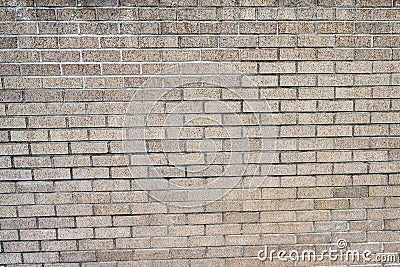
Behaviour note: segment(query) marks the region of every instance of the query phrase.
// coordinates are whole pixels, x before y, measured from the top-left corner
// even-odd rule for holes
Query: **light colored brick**
[[[85,239],[92,238],[94,237],[93,233],[93,229],[89,228],[59,228],[61,229],[57,229],[58,237],[60,239]]]

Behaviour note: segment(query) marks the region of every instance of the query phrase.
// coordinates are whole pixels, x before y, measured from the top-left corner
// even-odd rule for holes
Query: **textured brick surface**
[[[400,248],[400,87],[400,16],[399,1],[385,0],[278,0],[179,0],[48,0],[0,0],[0,266],[26,266],[117,267],[142,266],[348,266],[347,262],[260,262],[256,254],[266,245],[274,249],[315,249],[319,251],[344,238],[352,249],[369,249],[374,252],[398,252]],[[186,197],[182,190],[168,191],[158,179],[167,178],[178,188],[201,186],[221,175],[239,176],[239,183],[221,198],[206,205],[183,207],[165,204],[156,200],[173,196],[178,201]],[[154,108],[154,114],[144,118],[147,102],[157,96],[155,88],[175,82],[173,74],[177,70],[187,76],[223,74],[224,65],[251,77],[252,83],[235,76],[222,81],[237,91],[195,83],[169,91]],[[132,111],[129,135],[132,147],[124,147],[123,130],[126,111]],[[160,190],[155,195],[143,190],[132,177],[142,178]],[[253,175],[266,178],[256,190],[249,190]],[[275,140],[274,147],[262,146],[260,140],[267,137]],[[148,126],[146,145],[142,146],[143,126]],[[142,101],[133,106],[128,105],[134,96]],[[210,193],[225,186],[210,184]],[[147,81],[147,91],[136,90]],[[203,69],[189,62],[203,62]],[[269,151],[257,159],[259,150]],[[200,115],[207,115],[208,119],[194,119]],[[224,165],[228,157],[232,165]],[[259,121],[265,128],[256,128]],[[174,169],[170,164],[183,165]],[[182,124],[190,125],[180,130]]]

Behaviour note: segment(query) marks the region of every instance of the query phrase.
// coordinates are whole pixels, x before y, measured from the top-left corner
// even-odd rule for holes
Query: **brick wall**
[[[400,48],[400,8],[391,0],[266,0],[1,0],[0,53],[0,224],[0,266],[101,266],[105,267],[152,266],[347,266],[347,262],[325,260],[316,263],[288,261],[260,261],[256,255],[267,245],[269,249],[314,249],[319,252],[343,238],[352,250],[369,250],[373,253],[400,251]],[[157,101],[157,88],[173,84],[173,77],[192,79],[193,83],[170,91],[147,117],[144,99]],[[196,194],[194,188],[205,185],[208,190],[200,194],[200,200],[207,200],[207,205],[180,205]],[[205,85],[203,76],[219,81],[218,86]],[[214,187],[208,185],[221,175],[224,183]],[[181,191],[167,190],[172,184],[183,186]],[[189,122],[200,114],[211,119]],[[230,179],[237,179],[232,188],[225,184]],[[251,188],[251,181],[267,176]],[[148,182],[148,188],[133,178]],[[215,199],[211,189],[218,189]],[[148,126],[145,135],[139,131]]]

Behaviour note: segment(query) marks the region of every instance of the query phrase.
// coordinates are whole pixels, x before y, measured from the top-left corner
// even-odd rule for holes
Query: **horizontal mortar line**
[[[112,24],[123,23],[121,24],[149,23],[161,23],[165,22],[172,23],[199,23],[208,24],[217,23],[266,22],[273,24],[290,23],[298,24],[305,23],[334,23],[338,22],[349,23],[391,23],[400,21],[400,18],[389,19],[393,16],[381,17],[375,17],[368,19],[358,19],[334,18],[333,15],[337,15],[338,11],[350,11],[355,8],[327,8],[321,10],[328,10],[332,11],[336,10],[336,12],[332,12],[331,18],[301,18],[297,17],[289,18],[278,18],[260,16],[260,15],[249,18],[236,19],[229,15],[224,18],[224,13],[220,14],[220,18],[215,17],[194,19],[196,18],[183,18],[179,15],[180,11],[186,11],[185,8],[180,9],[178,8],[167,9],[168,11],[176,11],[173,18],[168,18],[167,14],[165,19],[146,18],[140,15],[134,14],[134,18],[124,20],[122,15],[114,19],[96,17],[69,20],[58,18],[61,14],[57,14],[61,11],[79,11],[85,9],[79,9],[73,8],[69,9],[63,8],[43,8],[36,7],[32,8],[26,8],[22,10],[26,12],[40,10],[53,10],[58,12],[50,15],[52,19],[29,18],[30,13],[25,16],[16,10],[15,18],[11,20],[2,20],[0,24],[20,24],[24,23],[33,25],[34,24],[56,23],[73,25],[78,24],[93,24],[97,23]],[[280,8],[270,8],[261,6],[261,8],[257,7],[232,8],[226,7],[221,11],[238,11],[248,9],[261,11],[268,10],[275,11]],[[373,10],[374,12],[379,11],[400,11],[400,8],[393,8],[365,8],[364,10],[368,11]],[[146,9],[149,11],[161,10],[155,7]],[[189,10],[193,11],[204,10],[203,8],[195,8]],[[146,10],[145,8],[139,7],[134,11]],[[113,10],[127,10],[124,8],[116,8]],[[364,9],[357,7],[357,10],[362,10]],[[216,7],[215,11],[220,8]],[[161,9],[162,11],[167,10]],[[296,8],[291,10],[296,10]]]
[[[35,32],[29,33],[2,33],[0,37],[32,37],[55,38],[61,40],[65,38],[76,38],[78,39],[87,37],[100,38],[109,38],[130,37],[134,38],[143,37],[164,37],[160,39],[171,37],[221,37],[219,38],[228,37],[281,37],[279,36],[285,37],[289,36],[296,37],[315,37],[319,36],[324,37],[341,37],[345,36],[358,37],[377,37],[381,36],[398,37],[400,33],[390,31],[385,33],[373,32],[359,32],[355,31],[349,32],[326,32],[299,33],[293,32],[286,33],[278,32],[262,32],[246,33],[237,31],[239,32],[226,33],[220,32],[213,33],[207,32],[183,33],[121,33],[105,34],[83,33],[66,34],[60,33],[39,33]],[[0,21],[0,25],[5,24]],[[94,22],[99,23],[99,20]]]
[[[75,10],[78,8],[82,9],[86,8],[103,10],[101,9],[139,9],[150,10],[154,9],[169,10],[174,10],[178,9],[187,10],[195,10],[199,8],[204,9],[217,9],[221,6],[215,5],[195,5],[187,6],[165,5],[161,4],[156,6],[141,6],[119,5],[112,5],[96,6],[84,5],[62,6],[57,5],[53,6],[49,5],[45,5],[40,5],[35,6],[29,5],[23,6],[13,5],[9,5],[1,6],[10,9],[22,9],[20,10],[29,9],[40,9]],[[266,6],[258,5],[238,5],[229,5],[224,8],[229,9],[234,9],[259,8],[270,9],[274,10],[279,8],[285,10],[307,10],[311,8],[318,10],[328,10],[332,9],[345,10],[351,10],[355,8],[365,10],[370,10],[371,8],[381,10],[388,10],[399,9],[399,7],[378,6],[373,5],[369,6],[347,5],[343,7],[341,6],[312,5],[306,6],[301,6],[279,5],[270,5]]]
[[[201,5],[179,6],[174,5],[162,4],[155,6],[143,6],[117,5],[92,6],[88,5],[59,6],[59,5],[52,6],[50,5],[35,5],[37,6],[28,5],[24,6],[12,5],[13,4],[2,6],[11,9],[34,9],[38,8],[49,9],[55,9],[76,10],[77,8],[84,9],[82,8],[97,9],[143,9],[147,10],[158,9],[164,10],[165,9],[170,10],[180,9],[184,10],[188,9],[191,10],[195,10],[199,8],[206,9],[218,9],[219,5]],[[313,9],[322,10],[338,9],[339,10],[350,10],[355,8],[365,10],[370,10],[371,8],[381,10],[388,10],[399,9],[395,6],[377,6],[371,5],[365,6],[361,6],[353,4],[344,6],[345,7],[339,6],[313,5],[303,6],[277,5],[270,5],[266,6],[258,5],[237,5],[235,4],[226,6],[226,9],[234,9],[259,8],[272,9],[272,10],[280,8],[286,10],[286,9],[293,10],[307,10],[311,8]]]

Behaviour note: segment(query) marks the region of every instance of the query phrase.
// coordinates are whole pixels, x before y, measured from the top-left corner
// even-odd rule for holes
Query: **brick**
[[[314,23],[306,22],[279,22],[278,25],[278,32],[281,34],[310,34],[314,33],[315,29],[315,27]]]
[[[355,54],[355,59],[358,60],[387,60],[391,58],[391,56],[390,49],[356,49]]]
[[[336,43],[337,47],[354,47],[352,46],[361,47],[370,47],[371,45],[371,37],[367,36],[336,36]]]
[[[203,34],[235,34],[239,32],[239,26],[237,22],[205,22],[201,22],[200,25],[200,33]]]
[[[130,235],[130,231],[129,227],[119,227],[117,228],[95,228],[95,234],[96,238],[110,238],[129,237]]]
[[[0,180],[4,181],[5,180],[32,180],[31,173],[31,171],[29,170],[13,170],[1,169],[0,172]]]
[[[14,11],[11,9],[5,9],[1,11],[2,18],[5,20],[13,20],[14,18]]]
[[[355,23],[355,32],[359,34],[377,34],[390,33],[391,31],[391,26],[389,23],[375,22],[359,22]]]
[[[78,31],[78,26],[76,23],[64,22],[66,23],[54,22],[39,22],[38,24],[39,28],[39,32],[45,34],[76,34]]]
[[[0,64],[1,69],[0,70],[0,74],[3,76],[15,76],[20,74],[19,67],[18,65],[4,64]]]
[[[328,8],[321,8],[315,9],[311,7],[307,7],[309,8],[300,9],[298,13],[297,18],[301,20],[333,20],[334,18],[334,13],[332,9]],[[318,3],[319,5],[322,3]]]
[[[387,0],[372,0],[362,1],[358,0],[357,2],[356,0],[356,6],[359,7],[392,7],[392,2]]]
[[[55,218],[40,218],[39,221],[39,228],[55,228],[70,227],[74,227],[75,225],[75,223],[73,217],[65,217],[59,218],[53,217]]]
[[[85,251],[73,251],[69,252],[61,252],[60,255],[60,260],[64,262],[68,262],[87,261],[95,261],[96,259],[96,254],[95,252]]]
[[[134,8],[102,8],[97,10],[97,16],[99,20],[136,20],[137,18],[137,10]],[[116,2],[114,1],[108,1],[111,2]]]
[[[106,35],[110,35],[117,34],[118,32],[118,24],[116,23],[100,23],[98,22],[94,23],[88,22],[90,23],[83,23],[79,24],[80,28],[80,33],[87,34]]]
[[[56,211],[58,216],[70,216],[87,215],[91,215],[93,214],[92,207],[91,205],[85,204],[77,204],[71,205],[65,204],[67,205],[59,205],[56,207]]]
[[[223,47],[256,47],[258,42],[256,37],[250,36],[245,36],[243,35],[239,37],[228,36],[224,36],[220,37],[220,45]]]
[[[27,230],[20,230],[21,241],[22,240],[51,240],[56,238],[56,231],[53,229],[31,229]]]
[[[74,174],[72,174],[75,179],[95,178],[108,178],[109,176],[109,172],[107,168],[74,168],[72,172]]]
[[[216,8],[201,8],[197,9],[193,8],[185,8],[178,11],[178,19],[181,20],[209,20],[216,19]]]
[[[180,43],[181,47],[195,47],[199,48],[204,47],[209,48],[218,46],[218,41],[217,37],[211,36],[183,36],[182,38],[181,36]]]
[[[354,162],[356,163],[338,163],[334,164],[334,174],[348,174],[352,173],[357,174],[362,174],[367,173],[367,165],[364,163],[360,163]]]
[[[72,191],[92,191],[92,187],[90,182],[88,181],[56,181],[54,185],[55,185],[55,191],[65,192]]]
[[[68,152],[68,147],[67,143],[57,143],[53,142],[49,143],[44,143],[38,142],[40,143],[35,143],[30,145],[31,153],[34,154],[67,154]]]
[[[71,241],[67,240],[65,241],[42,241],[41,243],[43,252],[44,251],[52,251],[71,250],[75,250],[77,249],[76,244],[76,242],[72,240]]]
[[[0,47],[3,48],[11,49],[12,48],[17,48],[17,38],[15,37],[1,37],[0,40]]]
[[[24,262],[29,263],[42,263],[53,262],[57,262],[59,258],[57,252],[40,252],[36,253],[24,253],[23,256]]]
[[[371,73],[372,71],[372,62],[365,61],[367,62],[337,62],[336,65],[336,71],[339,73]]]
[[[13,264],[22,263],[21,254],[17,253],[2,253],[2,255],[0,257],[0,263],[5,264]]]
[[[261,20],[294,20],[295,18],[295,9],[293,8],[275,8],[265,7],[262,7],[258,8],[258,19]]]
[[[388,127],[385,125],[368,125],[364,126],[360,125],[356,125],[354,128],[354,132],[355,136],[372,136],[387,135],[388,133]]]
[[[268,35],[264,36],[264,35],[259,37],[259,47],[265,47],[272,48],[279,47],[286,48],[295,46],[296,42],[296,40],[293,36],[287,35]],[[290,58],[286,58],[284,59],[288,59]]]
[[[346,8],[342,9],[337,9],[336,12],[336,19],[343,20],[370,20],[371,18],[371,9],[365,9],[349,8]]]
[[[51,161],[49,157],[16,157],[15,159],[15,163],[14,163],[17,168],[39,167],[51,167]]]
[[[4,245],[4,251],[7,252],[30,252],[39,251],[39,243],[35,241],[25,241],[17,242],[19,241],[16,241],[12,242],[5,242]]]
[[[72,21],[79,20],[94,20],[96,16],[95,11],[94,9],[84,8],[86,9],[80,8],[78,9],[62,9],[58,10],[57,14],[58,16],[58,20],[69,20],[67,21],[74,20]]]
[[[18,42],[19,40],[19,46],[22,48],[58,48],[57,38],[55,37],[41,37],[37,36],[39,37],[19,37]]]
[[[276,24],[271,22],[241,22],[239,25],[239,33],[246,34],[269,34],[276,33],[277,29]]]
[[[69,64],[67,65],[62,65],[62,68],[63,74],[70,76],[76,76],[74,75],[85,76],[89,76],[96,75],[100,74],[100,65],[96,64]]]
[[[94,237],[93,233],[93,229],[89,228],[59,228],[58,230],[57,228],[58,238],[61,239],[85,239],[92,238]]]
[[[31,217],[38,216],[36,217],[43,216],[55,216],[54,207],[50,205],[37,205],[33,207],[31,206],[22,206],[18,208],[18,210],[19,216],[24,217]]]
[[[147,37],[142,37],[140,41],[140,46],[144,48],[171,48],[178,47],[178,39],[177,37],[169,36],[145,36]]]
[[[270,63],[264,62],[266,63],[260,63],[259,68],[259,72],[262,73],[295,73],[296,71],[296,67],[294,62],[286,62]]]
[[[60,37],[60,48],[74,49],[91,48],[97,48],[98,46],[98,38],[96,37]]]
[[[83,83],[82,78],[59,78],[54,77],[50,78],[44,78],[43,81],[43,87],[46,88],[64,88],[62,89],[69,88],[81,88]]]
[[[0,31],[0,33],[4,35],[11,34],[25,35],[36,34],[36,27],[35,23],[29,22],[11,22],[9,23],[4,23],[2,24],[2,28]]]

